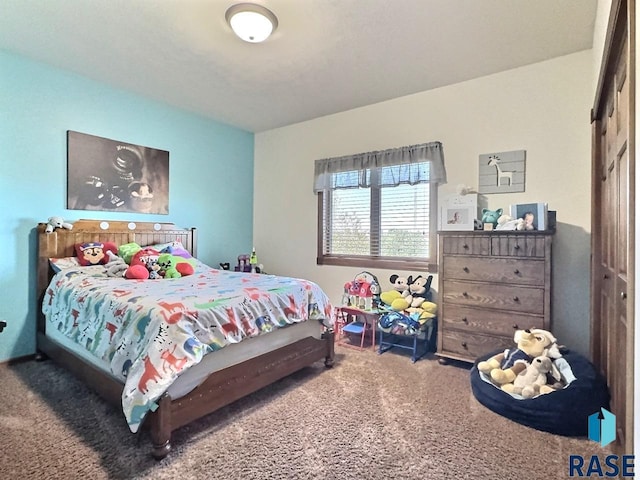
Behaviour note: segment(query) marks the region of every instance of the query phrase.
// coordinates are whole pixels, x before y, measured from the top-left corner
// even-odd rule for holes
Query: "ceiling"
[[[272,37],[262,44],[245,43],[236,37],[225,21],[225,10],[241,0],[0,0],[0,48],[229,124],[255,133],[483,76],[591,48],[598,0],[255,0],[275,12],[280,24]]]

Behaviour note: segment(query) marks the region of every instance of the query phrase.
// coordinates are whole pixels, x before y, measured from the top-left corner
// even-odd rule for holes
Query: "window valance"
[[[337,188],[367,188],[372,186],[386,187],[404,184],[434,183],[438,184],[446,182],[446,172],[444,166],[444,158],[442,145],[439,141],[428,143],[344,156],[340,157],[316,160],[315,164],[314,185],[314,193]]]

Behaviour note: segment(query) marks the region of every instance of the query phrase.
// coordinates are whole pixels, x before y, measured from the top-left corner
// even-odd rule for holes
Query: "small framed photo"
[[[518,204],[510,206],[510,216],[516,219],[524,218],[525,226],[525,231],[530,230],[540,230],[542,231],[547,229],[547,203],[529,203],[527,204]]]
[[[470,231],[474,230],[474,222],[476,215],[476,206],[459,206],[447,205],[440,208],[440,220],[441,230],[454,231]]]

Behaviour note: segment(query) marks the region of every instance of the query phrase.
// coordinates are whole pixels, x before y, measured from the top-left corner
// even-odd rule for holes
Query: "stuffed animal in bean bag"
[[[500,386],[509,383],[513,383],[517,376],[538,356],[545,355],[554,359],[562,356],[558,348],[556,338],[548,331],[541,329],[528,329],[526,330],[517,330],[514,335],[514,341],[517,347],[507,349],[503,352],[496,355],[487,360],[478,363],[478,370],[488,375],[494,383]]]
[[[556,390],[553,386],[548,384],[548,375],[553,374],[554,378],[559,379],[560,375],[554,367],[553,361],[550,357],[543,355],[534,358],[527,368],[518,374],[513,383],[508,383],[501,386],[503,391],[520,395],[525,399],[532,398],[537,395],[549,393]],[[558,373],[552,373],[554,371]]]

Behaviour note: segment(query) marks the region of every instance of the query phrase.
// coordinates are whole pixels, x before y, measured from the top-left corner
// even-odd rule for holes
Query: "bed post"
[[[152,444],[153,445],[152,454],[156,460],[160,460],[166,457],[171,452],[171,445],[170,441],[172,429],[171,424],[171,397],[166,393],[157,401],[158,407],[155,412],[151,412],[149,416]]]
[[[334,345],[335,347],[335,334],[333,330],[327,329],[322,335],[327,343],[327,347],[328,351],[327,355],[325,358],[325,366],[329,368],[333,366],[334,362],[335,350]]]

